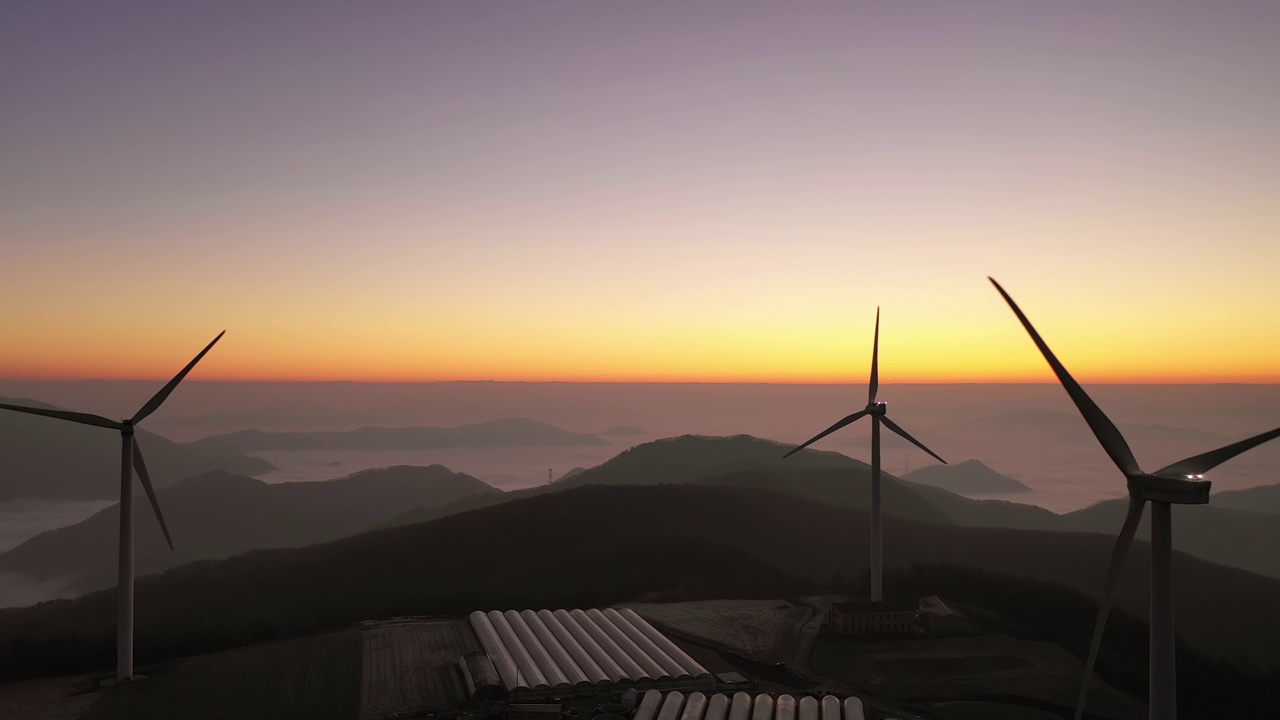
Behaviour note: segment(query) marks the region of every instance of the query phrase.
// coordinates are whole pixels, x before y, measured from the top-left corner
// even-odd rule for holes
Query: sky
[[[946,2],[785,3],[732,0],[693,2],[77,2],[11,0],[0,10],[0,379],[165,379],[223,328],[229,333],[191,377],[205,380],[865,382],[876,308],[882,308],[882,378],[887,382],[1050,382],[1053,376],[985,277],[1000,279],[1075,375],[1088,382],[1280,382],[1280,92],[1280,4],[1272,2]]]

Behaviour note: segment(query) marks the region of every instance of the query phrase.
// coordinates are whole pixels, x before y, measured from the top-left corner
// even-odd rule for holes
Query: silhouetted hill
[[[695,483],[720,484],[770,489],[839,506],[863,509],[869,508],[869,465],[834,452],[806,450],[784,461],[780,457],[793,446],[744,435],[721,437],[688,435],[648,442],[625,451],[601,465],[588,469],[576,468],[549,484],[492,496],[470,497],[448,506],[407,511],[376,526],[388,527],[426,521],[481,507],[587,485],[635,485]],[[886,472],[883,484],[885,513],[926,522],[951,523],[950,518]]]
[[[0,412],[0,500],[27,498],[65,499],[110,499],[119,497],[120,459],[120,437],[117,431],[11,411]],[[136,436],[154,483],[161,488],[197,474],[218,470],[241,474],[258,474],[275,468],[266,461],[226,448],[196,448],[177,444],[139,427]],[[49,408],[53,406],[28,399],[4,399],[8,403]]]
[[[557,480],[564,480],[572,477],[586,471],[587,468],[580,467],[576,467],[561,475]]]
[[[434,520],[463,512],[494,506],[518,499],[544,494],[546,485],[539,487],[507,492],[476,494],[442,505],[434,507],[417,506],[374,524],[366,529],[371,530],[395,527]]]
[[[905,474],[902,479],[914,483],[942,488],[961,495],[980,494],[998,494],[1030,491],[1029,487],[1014,479],[1000,474],[975,459],[948,465],[932,465],[923,467]]]
[[[781,457],[795,446],[743,435],[724,437],[685,435],[646,443],[626,450],[604,463],[572,476],[563,477],[551,484],[561,489],[590,484],[616,484],[639,485],[694,482],[713,475],[739,470],[754,470],[818,468],[848,468],[868,473],[869,465],[834,452],[806,450],[784,461]]]
[[[439,515],[421,506],[416,506],[410,509],[392,516],[391,518],[385,520],[374,524],[368,530],[376,530],[403,526],[427,521],[437,519]]]
[[[780,457],[793,446],[748,436],[712,437],[688,435],[645,443],[623,452],[603,464],[560,479],[548,485],[492,496],[481,496],[403,516],[383,524],[421,522],[467,510],[582,485],[643,485],[669,483],[706,483],[727,477],[726,483],[771,489],[843,507],[869,509],[869,465],[837,453],[806,450],[784,461]],[[971,500],[947,489],[901,481],[886,472],[883,482],[885,514],[914,520],[966,526],[1031,530],[1097,532],[1114,539],[1123,521],[1123,510],[1085,510],[1062,516],[1033,505],[996,500]],[[1196,508],[1197,522],[1212,528],[1213,539],[1201,532],[1182,533],[1175,525],[1174,547],[1206,559],[1280,578],[1280,561],[1267,548],[1280,547],[1280,526],[1246,518],[1238,525],[1212,505],[1207,508]]]
[[[1274,577],[1280,577],[1280,530],[1280,523],[1273,514],[1219,508],[1212,504],[1197,506],[1174,505],[1173,513],[1173,535],[1175,548],[1208,560]],[[1064,515],[1064,529],[1104,533],[1114,536],[1118,534],[1127,511],[1128,499],[1118,499],[1101,503]],[[1149,511],[1139,527],[1138,537],[1150,538]]]
[[[451,428],[429,427],[405,427],[401,428],[367,427],[349,431],[269,432],[254,429],[204,438],[188,445],[198,448],[221,448],[247,452],[270,450],[334,450],[339,449],[384,450],[470,446],[551,446],[608,445],[607,441],[593,435],[570,432],[526,417],[497,420]]]
[[[841,507],[869,512],[871,504],[869,472],[860,477],[851,477],[850,469],[816,468],[801,468],[782,471],[741,470],[715,475],[696,481],[697,484],[753,488],[780,492],[796,497]],[[951,518],[937,507],[895,479],[886,475],[882,479],[882,507],[885,514],[919,522],[939,524],[952,524]]]
[[[1262,513],[1280,514],[1280,484],[1249,488],[1244,490],[1228,491],[1212,494],[1211,504],[1214,508],[1243,510]]]
[[[905,480],[900,482],[943,512],[955,524],[972,527],[987,527],[1034,530],[1066,530],[1062,516],[1035,505],[1016,503],[1004,500],[967,498],[947,489],[919,484]]]
[[[141,580],[138,587],[139,662],[287,635],[303,634],[364,619],[405,614],[461,613],[479,608],[593,605],[640,598],[679,599],[804,593],[831,586],[833,575],[857,576],[866,569],[868,517],[864,513],[753,488],[690,485],[644,487],[591,486],[542,495],[424,523],[367,533],[308,548],[257,551],[223,561],[204,561]],[[1111,538],[1089,533],[1055,533],[929,525],[886,518],[886,567],[906,567],[916,563],[943,563],[1062,584],[1095,594],[1111,551]],[[1280,581],[1174,554],[1179,630],[1191,648],[1220,657],[1271,668],[1280,662],[1280,619],[1271,611],[1280,601]],[[73,599],[0,612],[0,673],[65,672],[92,664],[110,664],[115,597],[108,591]],[[1147,610],[1147,545],[1138,541],[1119,586],[1118,606],[1142,618]],[[1090,608],[1071,623],[1091,623]]]
[[[498,491],[476,479],[437,465],[429,467],[396,467],[366,471],[338,480],[270,485],[254,479],[217,472],[194,477],[157,492],[176,547],[170,551],[148,506],[135,506],[135,561],[138,574],[156,573],[195,560],[226,557],[258,548],[300,547],[366,530],[371,524],[411,507],[434,507],[471,496],[500,495]],[[45,532],[0,555],[0,572],[15,572],[34,580],[69,578],[71,591],[83,592],[115,585],[118,529],[118,505],[114,505],[75,525]]]
[[[1275,515],[1220,508],[1215,495],[1214,504],[1206,506],[1182,507],[1175,510],[1174,548],[1207,560],[1273,577],[1280,577],[1280,557],[1272,549],[1280,546],[1280,524],[1275,521]],[[1124,499],[1103,502],[1075,512],[1059,515],[1039,507],[998,500],[972,500],[944,490],[905,482],[907,487],[942,511],[955,523],[962,526],[1099,533],[1114,538],[1123,524],[1127,503]],[[1150,537],[1145,518],[1139,532],[1141,537]]]

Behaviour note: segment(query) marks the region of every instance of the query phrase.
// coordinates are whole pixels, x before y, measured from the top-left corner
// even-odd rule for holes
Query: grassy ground
[[[82,692],[88,686],[89,678],[84,676],[22,681],[0,685],[0,718],[31,720],[77,720],[97,699],[97,694]]]
[[[350,720],[357,716],[360,701],[361,649],[359,632],[339,632],[249,647],[180,660],[137,682],[102,690],[82,720],[220,720],[225,718],[275,720]]]

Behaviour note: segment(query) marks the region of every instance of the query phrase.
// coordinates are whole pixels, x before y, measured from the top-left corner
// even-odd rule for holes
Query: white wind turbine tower
[[[33,414],[116,430],[121,433],[122,445],[119,516],[120,520],[119,538],[117,646],[117,681],[124,681],[133,677],[133,644],[134,598],[132,497],[132,475],[136,471],[155,513],[166,540],[172,551],[173,545],[141,453],[134,436],[135,426],[158,408],[192,369],[224,335],[224,330],[168,383],[159,391],[131,418],[117,421],[96,415],[52,409],[28,407],[0,403],[0,409]]]
[[[878,389],[878,344],[880,312],[877,308],[873,353],[869,383],[868,405],[863,409],[840,420],[830,427],[784,455],[784,459],[832,433],[851,424],[867,414],[872,419],[872,446],[871,575],[871,600],[877,602],[883,600],[883,571],[881,488],[881,463],[880,430],[881,423],[944,464],[947,462],[910,435],[887,417],[887,403],[876,401]]]
[[[1214,467],[1258,445],[1280,436],[1280,428],[1180,461],[1151,473],[1142,472],[1121,433],[1061,364],[1013,300],[994,279],[989,278],[1028,332],[1104,449],[1126,478],[1130,497],[1128,511],[1108,567],[1075,715],[1076,720],[1082,717],[1090,681],[1120,570],[1148,501],[1152,504],[1151,547],[1149,714],[1150,720],[1172,720],[1176,719],[1175,628],[1173,609],[1171,555],[1172,547],[1171,504],[1208,504],[1210,484],[1202,475]]]

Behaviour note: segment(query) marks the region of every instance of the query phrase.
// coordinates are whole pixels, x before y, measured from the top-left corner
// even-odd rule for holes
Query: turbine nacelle
[[[1128,490],[1131,497],[1144,501],[1160,502],[1174,504],[1209,504],[1211,481],[1199,479],[1204,475],[1195,475],[1179,478],[1160,476],[1146,473],[1128,478]]]
[[[868,404],[866,411],[868,415],[883,416],[887,414],[887,402],[879,401]]]

